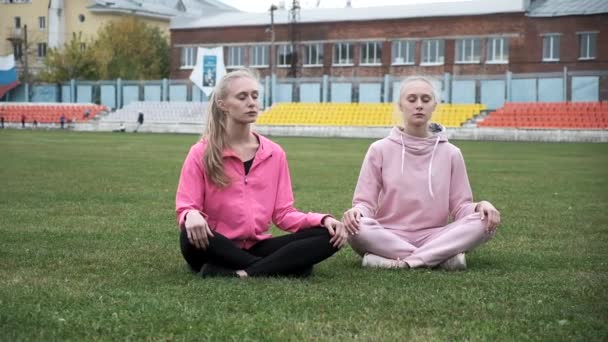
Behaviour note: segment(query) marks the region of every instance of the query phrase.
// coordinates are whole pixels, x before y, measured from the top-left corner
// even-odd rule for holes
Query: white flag
[[[209,96],[219,79],[221,79],[226,73],[223,57],[223,47],[209,48],[203,48],[199,47],[197,51],[197,60],[194,68],[190,76],[190,80],[208,96]]]

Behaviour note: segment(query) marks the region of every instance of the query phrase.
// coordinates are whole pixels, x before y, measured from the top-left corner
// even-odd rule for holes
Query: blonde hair
[[[433,98],[438,105],[441,99],[441,93],[439,88],[438,90],[437,84],[440,84],[440,81],[432,77],[424,76],[409,76],[402,81],[399,86],[399,90],[398,95],[393,101],[394,105],[394,120],[397,125],[404,124],[401,111],[400,106],[401,97],[407,85],[414,82],[418,81],[422,81],[430,85],[432,92]]]
[[[212,93],[207,111],[208,122],[206,130],[203,136],[207,141],[208,144],[203,157],[203,163],[207,174],[213,183],[223,188],[229,186],[231,181],[224,171],[222,153],[225,147],[227,147],[226,140],[226,113],[219,108],[218,101],[226,99],[231,83],[235,80],[241,78],[250,78],[257,81],[258,79],[257,74],[251,70],[244,68],[226,73],[220,80]]]
[[[431,86],[432,91],[434,99],[436,103],[440,103],[441,99],[441,91],[437,88],[437,84],[440,84],[440,81],[432,77],[424,76],[409,76],[403,80],[400,84],[399,91],[399,96],[396,100],[397,104],[400,100],[400,98],[407,85],[413,82],[420,81],[425,82]]]

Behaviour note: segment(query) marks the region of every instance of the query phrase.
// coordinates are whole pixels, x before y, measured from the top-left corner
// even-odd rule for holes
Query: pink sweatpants
[[[405,260],[411,268],[422,267],[432,267],[452,257],[459,253],[469,251],[491,239],[495,232],[488,232],[486,228],[487,220],[482,221],[479,213],[474,213],[442,227],[423,229],[416,231],[407,231],[382,227],[376,220],[365,217],[361,219],[359,233],[349,237],[349,242],[352,248],[359,254],[372,253],[387,258]]]

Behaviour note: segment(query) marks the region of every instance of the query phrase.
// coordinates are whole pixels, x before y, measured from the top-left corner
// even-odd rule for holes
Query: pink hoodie
[[[472,194],[463,158],[459,149],[448,142],[441,126],[433,125],[441,131],[428,138],[419,138],[404,133],[396,127],[392,129],[388,137],[373,143],[369,149],[363,163],[353,199],[353,206],[359,208],[366,217],[375,218],[383,227],[410,231],[445,226],[450,218],[457,220],[474,212],[475,204],[472,200]]]
[[[186,215],[190,210],[197,210],[205,217],[211,229],[220,233],[236,243],[242,248],[249,248],[257,242],[272,237],[268,232],[271,221],[281,229],[292,232],[305,228],[320,226],[323,218],[328,215],[313,213],[303,213],[296,210],[293,206],[294,201],[286,155],[279,145],[256,133],[260,143],[248,175],[245,175],[243,161],[230,149],[225,150],[223,154],[224,170],[233,182],[227,188],[221,189],[214,184],[206,174],[202,160],[207,144],[206,140],[201,140],[190,149],[182,168],[176,196],[176,211],[179,227],[183,229]]]

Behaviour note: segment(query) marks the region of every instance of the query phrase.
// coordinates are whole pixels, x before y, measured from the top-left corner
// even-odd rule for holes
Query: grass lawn
[[[607,341],[608,335],[608,144],[547,144],[456,141],[464,155],[476,199],[489,199],[501,210],[504,223],[491,243],[467,255],[468,271],[455,273],[433,270],[362,270],[359,259],[349,247],[315,268],[312,279],[201,279],[186,271],[179,249],[174,212],[174,197],[180,168],[188,149],[199,137],[189,135],[84,133],[2,130],[0,134],[0,340],[283,340],[411,340],[416,341],[439,340],[558,340]],[[276,138],[288,153],[297,207],[304,211],[330,212],[338,217],[348,208],[363,156],[372,140],[344,139]]]

